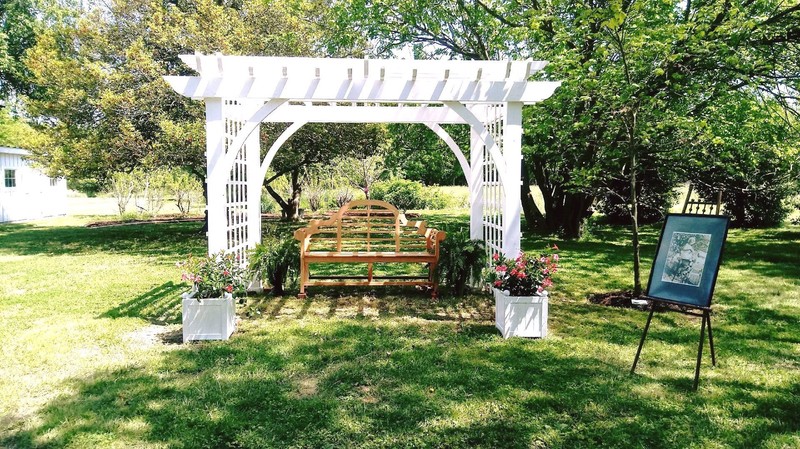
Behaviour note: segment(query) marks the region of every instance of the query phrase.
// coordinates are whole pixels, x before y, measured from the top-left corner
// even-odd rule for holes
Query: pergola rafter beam
[[[490,103],[517,102],[532,104],[548,98],[561,83],[555,82],[498,81],[440,80],[357,79],[337,78],[270,78],[248,77],[178,77],[166,76],[165,79],[175,91],[190,98],[232,98],[263,99],[284,98],[292,100],[303,99],[310,101],[350,101],[432,103],[450,102],[475,103]]]

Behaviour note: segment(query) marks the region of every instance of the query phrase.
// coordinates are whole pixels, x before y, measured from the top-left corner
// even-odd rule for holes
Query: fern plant
[[[250,252],[250,269],[259,276],[262,282],[266,281],[271,287],[271,293],[276,296],[283,296],[287,280],[293,283],[297,280],[300,261],[298,241],[289,235],[276,235],[267,237]]]
[[[468,287],[479,283],[481,279],[481,272],[487,265],[486,247],[483,241],[470,239],[467,231],[461,229],[454,232],[448,232],[447,237],[441,244],[439,262],[437,266],[437,275],[439,280],[447,284],[451,288],[453,295],[462,296]]]

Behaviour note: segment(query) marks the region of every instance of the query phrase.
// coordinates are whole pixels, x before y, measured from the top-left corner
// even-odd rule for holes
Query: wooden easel
[[[697,198],[693,198],[694,185],[690,184],[684,203],[682,210],[682,213],[705,215],[718,215],[721,213],[722,201],[722,190],[719,190],[715,201],[704,200],[698,196]]]
[[[703,348],[705,337],[705,328],[707,323],[708,329],[708,336],[712,362],[712,366],[716,366],[716,362],[711,323],[711,307],[693,307],[656,298],[648,298],[651,302],[651,308],[638,348],[631,370],[631,374],[634,374],[649,328],[657,303],[672,304],[679,305],[682,307],[689,307],[702,311],[702,313],[686,310],[675,310],[678,312],[693,316],[702,317],[702,321],[700,335],[693,388],[693,390],[697,390],[698,385]]]

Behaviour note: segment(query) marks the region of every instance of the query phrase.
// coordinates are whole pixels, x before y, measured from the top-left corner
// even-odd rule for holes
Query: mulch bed
[[[611,292],[592,294],[588,297],[588,301],[593,304],[615,307],[643,310],[649,310],[652,301],[648,300],[646,304],[639,305],[631,303],[634,297],[631,291],[616,291]],[[692,308],[679,305],[657,302],[656,305],[656,311],[673,310],[683,312],[688,310],[692,310]]]

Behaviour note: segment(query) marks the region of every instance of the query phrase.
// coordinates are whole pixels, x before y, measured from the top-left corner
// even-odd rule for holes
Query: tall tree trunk
[[[535,203],[530,188],[531,181],[529,171],[527,165],[524,160],[521,162],[522,166],[522,173],[521,196],[522,207],[528,230],[532,231],[543,225],[544,216]]]
[[[299,212],[300,200],[302,191],[302,187],[300,183],[299,178],[300,173],[299,170],[294,170],[291,175],[292,189],[292,196],[289,205],[290,207],[288,211],[287,218],[292,221],[299,221],[301,217]]]
[[[637,167],[637,162],[636,153],[633,141],[633,137],[631,137],[630,146],[630,160],[631,166],[630,183],[631,193],[630,200],[632,224],[633,267],[634,271],[634,282],[633,297],[640,297],[642,293],[640,258],[640,244],[638,224],[638,206],[637,183],[637,177],[636,173]]]
[[[300,217],[299,208],[302,189],[299,179],[300,174],[299,170],[293,170],[291,173],[291,179],[292,191],[290,199],[284,200],[279,193],[274,190],[269,183],[276,178],[274,177],[268,180],[265,180],[264,185],[267,191],[273,199],[277,202],[281,209],[283,220],[299,221]]]

